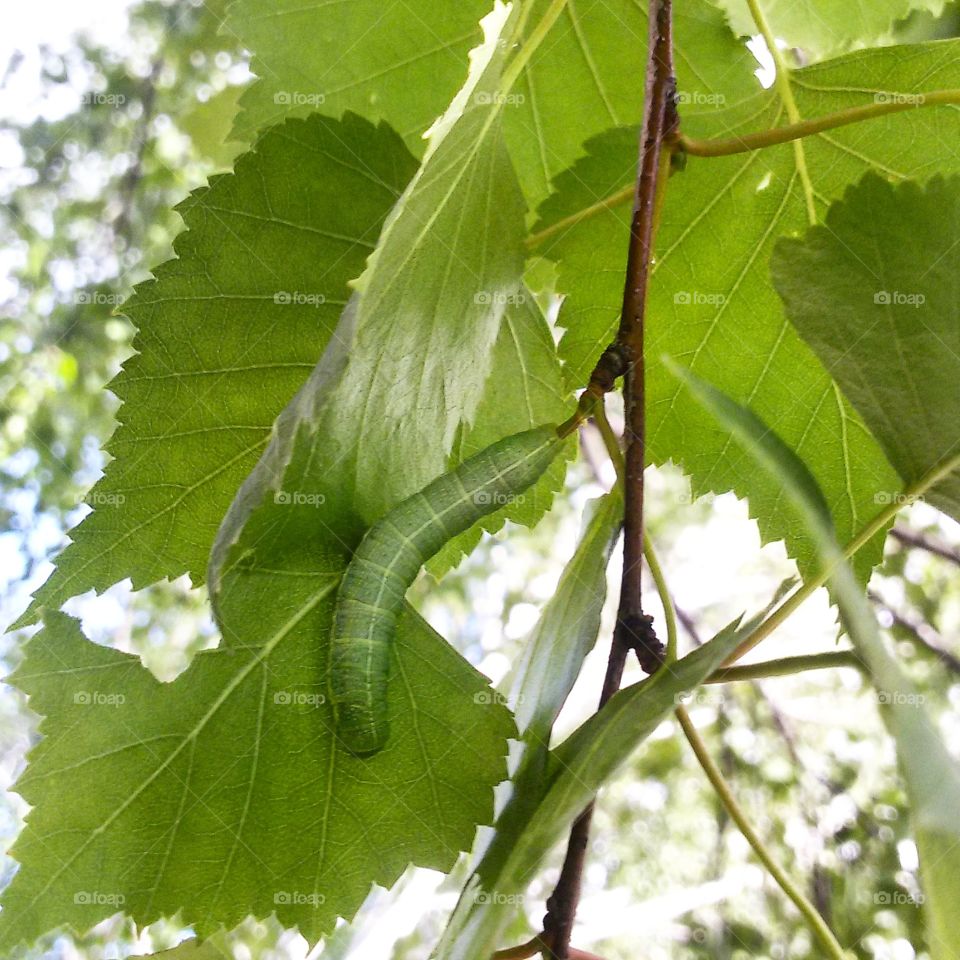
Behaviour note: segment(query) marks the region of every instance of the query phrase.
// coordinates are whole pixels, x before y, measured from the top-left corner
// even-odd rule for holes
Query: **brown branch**
[[[934,555],[940,557],[960,566],[960,552],[948,546],[931,539],[920,533],[904,527],[897,526],[891,529],[890,533],[892,537],[905,546],[921,549]]]
[[[629,651],[634,649],[646,671],[653,672],[662,661],[663,653],[642,610],[641,593],[645,443],[644,316],[656,223],[674,140],[678,134],[672,47],[672,13],[670,0],[650,0],[649,35],[644,117],[620,326],[615,343],[604,352],[592,377],[586,394],[596,396],[611,389],[617,376],[624,375],[626,462],[624,524],[624,560],[619,610],[599,704],[601,709],[619,688]],[[571,960],[569,944],[579,898],[593,809],[592,802],[573,824],[560,877],[547,903],[543,935],[549,946],[545,954],[553,960]]]
[[[893,625],[899,627],[911,636],[911,641],[933,656],[952,672],[960,674],[960,659],[937,642],[924,636],[925,631],[936,636],[935,631],[926,624],[913,621],[895,609],[879,595],[870,590],[868,597],[873,603],[887,612],[891,619]]]

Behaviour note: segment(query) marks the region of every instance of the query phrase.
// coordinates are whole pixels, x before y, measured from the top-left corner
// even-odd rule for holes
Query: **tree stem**
[[[641,579],[644,538],[643,516],[645,441],[644,318],[655,227],[663,197],[662,177],[668,172],[669,144],[676,136],[678,124],[676,112],[672,46],[672,12],[670,0],[651,0],[644,115],[622,309],[617,346],[625,363],[624,394],[626,412],[624,490],[624,561],[619,610],[598,709],[603,707],[620,686],[627,656],[636,643],[629,629],[642,619]],[[593,809],[592,802],[573,823],[561,875],[548,901],[543,930],[551,960],[568,960],[571,934],[577,908]]]

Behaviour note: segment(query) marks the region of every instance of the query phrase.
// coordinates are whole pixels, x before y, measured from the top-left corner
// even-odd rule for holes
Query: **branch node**
[[[653,624],[653,616],[645,614],[628,614],[624,617],[619,618],[616,625],[615,640],[635,653],[642,669],[649,674],[655,673],[665,661],[665,648],[657,636]]]

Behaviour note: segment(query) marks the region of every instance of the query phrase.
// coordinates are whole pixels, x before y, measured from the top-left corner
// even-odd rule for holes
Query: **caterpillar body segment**
[[[352,753],[370,754],[382,748],[388,736],[387,697],[391,648],[405,595],[424,563],[452,538],[467,530],[480,518],[495,511],[537,481],[558,453],[562,442],[555,425],[544,425],[506,438],[477,453],[451,472],[443,475],[401,503],[370,527],[354,554],[339,587],[334,616],[331,663],[330,694],[336,713],[338,735]]]

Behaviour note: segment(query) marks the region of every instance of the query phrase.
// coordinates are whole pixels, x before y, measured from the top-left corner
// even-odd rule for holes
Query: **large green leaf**
[[[894,739],[911,806],[911,818],[920,854],[929,947],[935,960],[952,960],[960,951],[960,828],[956,812],[960,809],[960,766],[946,747],[924,705],[925,699],[900,669],[899,664],[880,636],[876,618],[834,539],[815,481],[806,464],[755,413],[688,371],[680,370],[678,375],[694,395],[736,441],[744,447],[758,465],[773,476],[801,512],[825,568],[831,571],[831,589],[838,603],[844,625],[873,678],[882,715]]]
[[[305,4],[298,0],[236,0],[229,8],[224,30],[253,52],[251,68],[260,77],[243,93],[234,132],[240,139],[252,140],[259,130],[293,116],[303,116],[318,110],[334,116],[348,109],[376,119],[385,119],[401,132],[414,151],[421,134],[443,110],[466,76],[466,54],[481,38],[478,22],[492,7],[486,0],[442,4],[442,15],[438,15],[437,4],[415,2],[393,5],[377,0],[345,0],[332,4]]]
[[[914,10],[926,10],[938,15],[943,9],[945,0],[870,0],[864,3],[850,3],[843,0],[756,0],[776,38],[790,47],[799,47],[807,59],[821,58],[856,47],[871,45],[889,36],[896,21],[904,19]],[[749,10],[746,0],[718,0],[718,5],[728,11],[731,27],[738,34],[746,37],[760,33]]]
[[[335,115],[345,108],[389,121],[418,153],[418,139],[455,92],[466,72],[466,53],[479,37],[477,22],[490,10],[490,0],[461,0],[427,4],[419,0],[394,8],[373,0],[347,0],[334,4],[305,5],[297,0],[282,0],[265,10],[262,0],[239,0],[229,9],[228,30],[254,52],[252,66],[259,79],[243,94],[236,133],[248,140],[256,130],[287,117],[316,110]],[[581,154],[583,141],[612,125],[639,123],[642,110],[642,85],[648,30],[645,4],[632,0],[607,0],[599,7],[580,0],[569,0],[504,102],[506,137],[526,196],[533,207],[547,195],[549,181]],[[730,123],[722,118],[726,108],[758,86],[751,74],[753,58],[730,33],[721,12],[703,0],[690,0],[675,9],[680,97],[692,114],[700,114],[718,134]],[[552,0],[528,0],[524,37],[529,38],[550,6]]]
[[[362,276],[357,281],[356,320],[337,415],[327,426],[330,442],[346,453],[339,463],[342,482],[354,491],[357,507],[369,522],[446,470],[449,454],[462,423],[474,420],[491,367],[492,351],[507,306],[520,294],[524,260],[524,205],[502,138],[503,98],[499,95],[505,44],[500,35],[510,36],[515,18],[491,17],[485,20],[485,43],[472,52],[470,77],[432,133],[426,158],[388,222]]]
[[[264,604],[262,590],[275,589],[271,572],[245,572],[243,588],[232,592],[226,607],[251,627],[230,648],[201,652],[188,670],[171,684],[160,683],[132,656],[94,645],[83,637],[76,622],[61,613],[48,615],[45,629],[28,644],[25,661],[12,678],[40,715],[42,738],[16,788],[34,808],[13,852],[22,866],[4,895],[0,940],[5,950],[63,924],[81,932],[120,909],[142,924],[177,913],[202,936],[235,925],[248,915],[276,917],[314,941],[359,907],[373,882],[389,886],[411,861],[446,871],[470,844],[476,825],[492,815],[492,787],[504,774],[504,741],[513,727],[504,708],[489,704],[484,679],[410,610],[400,624],[389,699],[396,718],[388,747],[374,758],[359,760],[338,746],[326,696],[326,646],[316,640],[329,632],[333,596],[344,559],[306,547],[287,569],[283,596]]]
[[[785,302],[787,315],[856,408],[905,482],[913,483],[960,451],[960,306],[957,279],[960,274],[960,178],[934,179],[925,188],[911,181],[895,186],[871,174],[829,209],[825,226],[812,229],[803,239],[779,242],[772,263],[774,282]],[[953,470],[924,495],[930,502],[960,521],[960,468]],[[880,499],[890,503],[897,490],[881,491]]]
[[[773,480],[752,470],[657,360],[662,352],[678,358],[741,402],[748,402],[811,466],[833,512],[839,538],[846,542],[876,510],[876,493],[896,488],[896,476],[880,449],[821,364],[789,324],[770,280],[768,264],[776,239],[809,226],[792,143],[750,154],[710,159],[689,158],[684,172],[672,176],[662,217],[649,303],[649,445],[654,461],[676,460],[690,473],[695,492],[733,490],[748,498],[765,539],[783,539],[806,574],[817,564],[811,546]],[[539,250],[560,262],[560,289],[568,295],[559,322],[568,329],[559,347],[573,385],[581,385],[616,329],[629,229],[629,189],[636,149],[633,129],[607,133],[591,144],[590,154],[556,182],[556,194],[543,206],[538,230],[552,228]],[[803,142],[815,201],[820,211],[871,168],[891,177],[921,176],[935,169],[959,170],[960,111],[929,107],[827,132]],[[916,95],[943,87],[960,86],[960,43],[954,41],[865,51],[791,74],[802,115],[813,116],[872,101],[879,95]],[[778,122],[783,113],[773,91],[757,91],[728,132],[731,136]],[[864,579],[882,551],[879,537],[857,560],[856,571]],[[597,206],[598,200],[619,194],[621,204]],[[702,130],[684,117],[687,133],[698,136]]]
[[[202,582],[214,534],[235,493],[265,447],[273,420],[307,377],[329,339],[349,293],[348,282],[362,271],[387,215],[417,167],[395,133],[349,115],[339,122],[316,117],[275,128],[238,161],[235,173],[213,179],[209,187],[197,191],[179,208],[188,229],[174,242],[177,258],[158,267],[155,279],[140,285],[124,309],[140,329],[134,342],[137,351],[110,386],[123,402],[118,415],[121,423],[106,449],[114,458],[88,498],[95,510],[81,523],[21,623],[35,621],[40,605],[55,609],[72,596],[131,577],[135,588],[189,571],[194,584]]]

